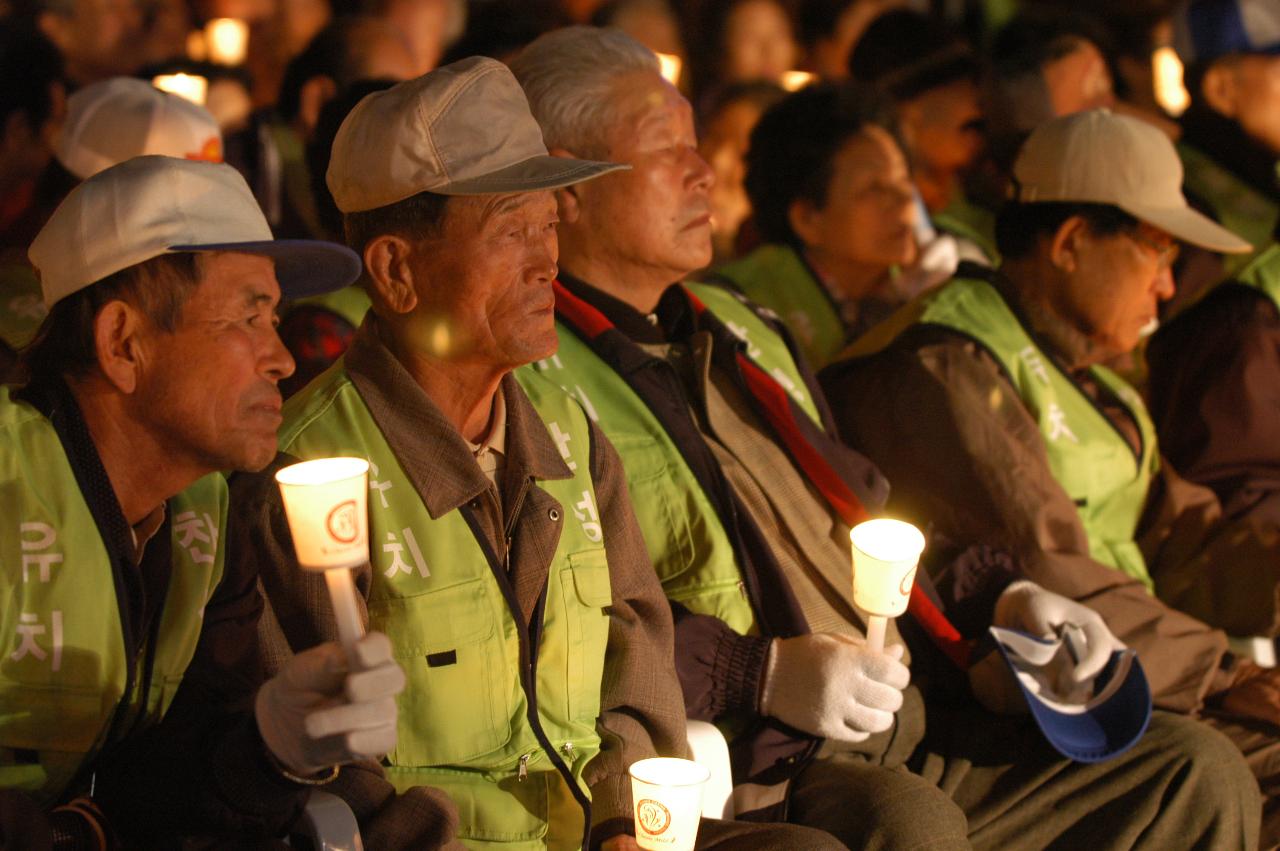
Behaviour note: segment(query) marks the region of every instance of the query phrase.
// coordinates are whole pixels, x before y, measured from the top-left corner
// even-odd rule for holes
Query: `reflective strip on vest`
[[[1040,350],[994,287],[982,280],[956,279],[920,300],[917,323],[943,326],[976,340],[995,357],[1039,428],[1054,477],[1074,502],[1088,537],[1091,557],[1142,582],[1152,592],[1153,584],[1135,537],[1151,483],[1159,464],[1154,426],[1137,392],[1111,371],[1098,365],[1089,370],[1094,380],[1128,409],[1140,430],[1143,456],[1137,459],[1130,445],[1094,403]]]
[[[58,801],[81,766],[100,746],[126,685],[127,662],[111,563],[95,522],[52,424],[30,405],[11,399],[9,387],[0,391],[0,520],[9,527],[0,537],[0,565],[5,577],[0,591],[0,787],[24,789],[46,807]],[[168,502],[174,564],[160,624],[144,724],[157,722],[168,708],[194,654],[202,625],[203,610],[222,576],[227,496],[226,482],[217,474],[201,479]]]
[[[519,626],[479,544],[459,509],[433,520],[345,371],[343,358],[286,404],[281,450],[302,459],[349,454],[369,459],[369,534],[373,580],[368,599],[370,627],[387,633],[408,679],[399,704],[398,742],[385,771],[399,791],[423,784],[445,789],[457,804],[462,818],[461,837],[468,846],[513,849],[578,846],[582,841],[583,813],[537,739],[528,718],[529,700],[520,683]],[[535,485],[560,501],[564,521],[549,572],[537,665],[537,715],[541,727],[588,797],[582,772],[601,746],[596,729],[609,624],[610,576],[590,470],[588,422],[580,407],[554,385],[535,376],[522,384],[575,476],[566,481],[539,481]],[[523,765],[528,778],[517,781]]]
[[[764,244],[740,259],[715,270],[716,275],[730,282],[754,302],[775,312],[794,334],[811,366],[816,370],[830,363],[847,343],[847,331],[831,299],[791,247],[777,244]]]

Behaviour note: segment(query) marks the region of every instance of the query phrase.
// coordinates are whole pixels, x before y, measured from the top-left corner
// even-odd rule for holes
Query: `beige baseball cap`
[[[204,108],[176,95],[160,91],[143,80],[117,77],[91,84],[73,94],[67,101],[67,115],[55,149],[57,160],[74,175],[83,180],[104,169],[136,156],[153,154],[221,163],[223,157],[221,132],[213,116]]]
[[[241,252],[272,257],[283,296],[295,298],[336,290],[353,282],[361,272],[361,260],[351,249],[332,243],[308,240],[274,240],[268,224],[243,178],[229,165],[145,155],[105,169],[79,185],[61,203],[29,247],[28,256],[38,273],[46,306],[126,268],[166,253],[201,251]]]
[[[364,98],[346,118],[335,137],[326,180],[339,210],[349,213],[369,210],[395,203],[425,191],[446,195],[483,195],[545,190],[577,183],[627,166],[620,164],[548,156],[540,127],[531,114],[523,91],[505,64],[487,57],[470,57]]]
[[[1172,143],[1160,130],[1142,120],[1097,109],[1053,119],[1039,126],[1026,141],[1014,165],[1014,200],[1028,203],[1059,202],[1110,204],[1178,239],[1216,252],[1243,253],[1253,250],[1247,242],[1190,207],[1182,193],[1183,167]]]

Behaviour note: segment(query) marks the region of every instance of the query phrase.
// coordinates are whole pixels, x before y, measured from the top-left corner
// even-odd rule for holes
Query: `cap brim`
[[[482,195],[525,192],[554,189],[586,181],[610,172],[629,169],[629,165],[623,164],[538,155],[479,177],[450,183],[444,186],[431,188],[430,192],[446,195]]]
[[[1135,653],[1130,650],[1115,651],[1094,682],[1095,692],[1107,696],[1096,705],[1073,712],[1065,712],[1054,708],[1025,686],[1010,655],[1013,651],[997,638],[996,643],[1019,684],[1034,719],[1052,747],[1067,758],[1084,763],[1100,762],[1122,754],[1139,741],[1146,730],[1152,713],[1152,698],[1145,675]],[[1006,634],[1011,633],[1030,641],[1045,643],[1040,639],[1010,630],[1000,630]]]
[[[1137,218],[1165,231],[1179,240],[1216,252],[1237,254],[1252,252],[1253,246],[1232,232],[1190,207],[1174,208],[1149,208],[1136,205],[1117,205]]]
[[[269,257],[275,261],[275,273],[284,299],[295,299],[327,293],[349,285],[359,278],[362,268],[362,260],[353,250],[339,244],[315,240],[279,240],[170,246],[169,251],[222,251],[248,253]]]

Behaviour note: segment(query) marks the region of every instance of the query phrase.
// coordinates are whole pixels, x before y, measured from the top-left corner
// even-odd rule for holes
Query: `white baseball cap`
[[[332,243],[308,240],[274,240],[268,224],[243,178],[229,165],[145,155],[103,170],[76,187],[54,212],[30,246],[28,256],[37,271],[47,306],[116,272],[158,256],[178,252],[223,251],[256,254],[273,258],[282,294],[289,299],[333,291],[354,282],[361,272],[361,258],[348,248]]]
[[[164,92],[139,79],[116,77],[86,86],[68,98],[66,118],[55,148],[57,160],[74,175],[83,180],[104,169],[136,156],[152,154],[188,159],[222,162],[222,137],[215,119],[206,109],[179,96]]]
[[[1014,199],[1026,203],[1057,202],[1093,203],[1111,205],[1186,242],[1217,252],[1244,253],[1253,250],[1249,243],[1190,207],[1182,193],[1183,166],[1173,145],[1165,135],[1149,123],[1101,108],[1052,119],[1037,127],[1024,144],[1014,165]]]
[[[531,113],[523,91],[506,65],[487,57],[470,57],[363,98],[346,118],[335,137],[326,180],[339,210],[350,213],[369,210],[395,203],[425,191],[446,195],[478,195],[513,193],[558,188],[630,166],[549,156],[540,127]]]

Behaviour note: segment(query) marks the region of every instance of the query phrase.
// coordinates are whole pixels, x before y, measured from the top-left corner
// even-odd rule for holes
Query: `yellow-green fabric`
[[[1054,477],[1074,502],[1088,537],[1091,557],[1144,583],[1150,592],[1154,586],[1135,536],[1159,462],[1155,428],[1139,395],[1115,373],[1100,365],[1089,369],[1092,379],[1126,408],[1139,428],[1142,444],[1141,457],[1136,456],[1127,440],[1076,383],[1057,366],[1028,333],[995,287],[985,280],[957,278],[906,307],[879,339],[860,344],[860,354],[882,347],[911,325],[937,325],[956,331],[980,343],[997,359],[1032,418],[1037,422]]]
[[[941,231],[971,241],[981,249],[992,266],[999,266],[1000,256],[995,239],[995,213],[973,203],[962,195],[956,195],[946,208],[931,216],[932,223]]]
[[[1264,276],[1270,280],[1280,276],[1280,255],[1268,250],[1275,244],[1273,236],[1280,217],[1280,205],[1233,174],[1202,152],[1186,144],[1179,144],[1177,148],[1184,166],[1184,186],[1191,195],[1209,205],[1212,214],[1218,222],[1253,245],[1254,251],[1246,254],[1223,255],[1227,278],[1239,277],[1252,267],[1254,279]]]
[[[623,458],[629,492],[651,558],[667,596],[695,613],[715,616],[741,634],[758,633],[755,617],[744,590],[733,547],[709,499],[668,433],[646,405],[619,374],[563,323],[557,323],[559,348],[555,356],[516,371],[523,385],[537,371],[579,400]],[[747,344],[747,355],[783,385],[809,417],[821,427],[821,418],[784,341],[737,295],[717,285],[693,283],[685,285],[709,310]]]
[[[140,682],[143,660],[139,658],[133,694],[125,696],[128,669],[111,560],[54,427],[41,413],[0,388],[0,511],[9,530],[0,537],[0,561],[5,577],[0,592],[0,787],[24,789],[45,807],[58,801],[84,761],[100,748],[119,704],[125,699],[135,711],[143,707]],[[194,655],[202,625],[201,614],[223,574],[222,534],[227,514],[227,486],[221,475],[205,476],[169,502],[173,568],[155,645],[152,679],[145,698],[144,725],[158,721],[167,710]],[[15,751],[29,751],[36,759],[15,759]]]
[[[371,305],[370,297],[362,287],[355,285],[349,285],[338,290],[316,296],[300,299],[291,303],[290,308],[297,306],[311,306],[325,308],[340,316],[354,328],[359,327]]]
[[[556,386],[535,376],[523,386],[553,436],[560,437],[573,478],[536,483],[569,510],[549,571],[538,650],[535,712],[522,682],[519,625],[481,547],[460,509],[432,518],[339,360],[334,366],[287,403],[280,450],[303,460],[341,454],[370,459],[369,538],[373,555],[373,582],[367,597],[370,626],[389,635],[409,683],[400,698],[397,748],[387,756],[387,775],[400,791],[423,784],[445,790],[459,807],[462,840],[471,848],[501,848],[510,851],[576,847],[583,837],[584,815],[539,739],[543,735],[569,769],[585,797],[590,795],[582,770],[601,748],[596,726],[608,633],[611,584],[588,458],[589,426],[583,411]]]
[[[794,249],[784,244],[768,243],[757,248],[742,258],[715,270],[715,276],[730,283],[752,301],[775,312],[793,333],[810,365],[816,370],[830,363],[848,342],[845,326],[831,298]]]
[[[4,252],[0,257],[0,339],[12,349],[18,351],[31,341],[48,312],[44,304],[40,284],[33,268],[19,252]]]

